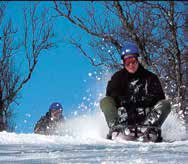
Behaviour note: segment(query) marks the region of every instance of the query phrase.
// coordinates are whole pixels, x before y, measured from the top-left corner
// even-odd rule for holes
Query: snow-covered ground
[[[98,163],[102,164],[117,163],[127,164],[132,163],[136,164],[137,163],[142,164],[149,163],[188,164],[188,140],[186,140],[185,130],[176,116],[171,113],[167,119],[163,127],[163,138],[169,142],[157,143],[146,143],[130,142],[119,140],[114,141],[106,140],[105,136],[108,130],[102,114],[100,113],[87,115],[78,117],[68,121],[63,127],[61,124],[57,130],[60,136],[48,136],[33,134],[19,134],[3,132],[0,133],[0,163],[4,164],[9,163],[37,164],[38,163],[50,164],[71,163],[91,163],[95,164]]]

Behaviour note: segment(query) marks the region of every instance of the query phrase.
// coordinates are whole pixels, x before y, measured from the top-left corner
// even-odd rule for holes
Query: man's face
[[[51,117],[54,119],[59,119],[62,114],[62,110],[60,109],[52,109],[51,112]]]
[[[137,71],[138,67],[139,66],[138,61],[136,57],[130,57],[126,59],[124,59],[124,66],[127,71],[132,74],[133,74]]]

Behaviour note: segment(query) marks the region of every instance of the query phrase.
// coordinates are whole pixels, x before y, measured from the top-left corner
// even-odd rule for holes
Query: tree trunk
[[[4,127],[4,122],[3,119],[4,121],[3,116],[3,108],[2,95],[2,89],[0,85],[0,132],[3,131],[5,126]]]
[[[5,130],[5,127],[3,119],[3,115],[0,114],[0,132]]]
[[[185,67],[185,90],[184,105],[184,115],[185,119],[186,131],[187,137],[188,135],[188,47],[186,47],[185,50],[185,64],[186,62]],[[185,8],[185,13],[186,17],[185,19],[184,34],[184,38],[185,42],[188,42],[188,2],[185,2],[186,7]]]
[[[5,128],[5,127],[3,115],[3,104],[1,100],[0,102],[0,132],[6,129]]]

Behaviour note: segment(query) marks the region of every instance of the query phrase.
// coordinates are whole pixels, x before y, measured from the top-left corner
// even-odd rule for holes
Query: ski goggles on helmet
[[[63,109],[62,108],[58,108],[58,109],[53,108],[49,110],[54,113],[62,112]]]
[[[138,63],[138,61],[136,57],[135,56],[131,56],[131,57],[124,59],[124,63],[126,66],[130,66],[131,64],[134,65]]]
[[[59,109],[51,109],[50,111],[53,116],[57,117],[62,114],[62,109],[61,108]]]

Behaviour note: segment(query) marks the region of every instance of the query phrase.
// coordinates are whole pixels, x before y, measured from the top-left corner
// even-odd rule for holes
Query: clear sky
[[[49,105],[53,102],[59,102],[63,105],[64,109],[64,113],[65,117],[70,117],[77,112],[79,113],[82,109],[88,110],[87,106],[93,106],[98,102],[94,102],[94,100],[98,95],[101,90],[97,91],[95,87],[97,87],[97,81],[100,81],[99,75],[95,67],[93,67],[85,57],[81,54],[79,50],[74,47],[70,45],[59,42],[57,47],[50,50],[46,54],[41,56],[38,64],[34,72],[30,81],[25,85],[20,94],[21,98],[18,100],[19,104],[18,106],[14,105],[14,122],[16,123],[16,127],[15,131],[18,133],[32,133],[35,124],[39,119],[43,115],[48,111]],[[56,32],[59,38],[73,34],[79,34],[81,31],[73,26],[69,23],[62,19],[58,19],[56,23]],[[11,2],[11,10],[7,7],[9,15],[13,18],[13,22],[19,23],[23,20],[20,20],[20,13],[23,2]],[[86,107],[84,103],[87,103]],[[86,34],[83,33],[82,36]]]

